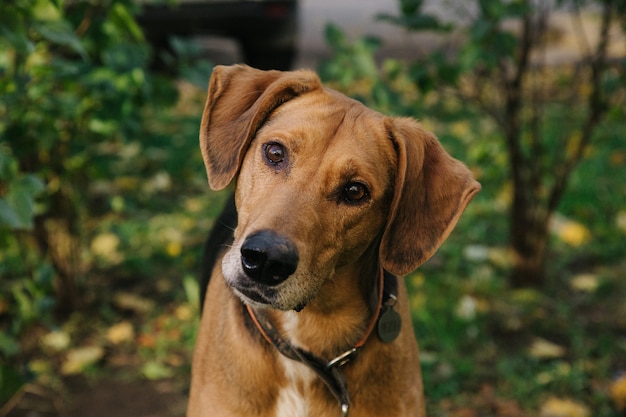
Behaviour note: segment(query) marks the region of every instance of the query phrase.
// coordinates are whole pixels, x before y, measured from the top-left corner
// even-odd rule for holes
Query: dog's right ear
[[[425,131],[417,121],[406,118],[388,119],[388,131],[396,149],[398,158],[394,195],[391,205],[389,219],[382,238],[380,250],[381,265],[388,271],[395,275],[406,275],[430,258],[450,233],[467,205],[481,187],[467,167],[446,152],[432,133]]]
[[[225,188],[237,174],[248,146],[253,137],[274,110],[283,103],[299,95],[312,90],[321,88],[321,82],[315,73],[305,70],[287,72],[258,70],[244,65],[235,65],[231,66],[215,66],[209,84],[208,95],[203,114],[200,133],[200,145],[211,189],[218,190]]]

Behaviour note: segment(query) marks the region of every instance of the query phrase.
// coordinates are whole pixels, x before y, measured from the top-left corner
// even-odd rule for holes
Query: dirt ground
[[[95,382],[91,382],[83,377],[79,377],[66,381],[66,395],[45,391],[35,386],[26,386],[20,395],[15,397],[7,414],[0,413],[0,417],[181,417],[185,415],[187,400],[187,392],[181,381],[171,380],[148,381],[126,380],[119,377],[98,378]]]

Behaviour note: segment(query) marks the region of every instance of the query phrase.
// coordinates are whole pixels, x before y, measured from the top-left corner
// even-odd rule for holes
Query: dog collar
[[[378,291],[374,313],[361,339],[352,347],[328,362],[323,359],[304,349],[291,345],[280,333],[268,318],[262,313],[257,312],[252,306],[246,305],[248,313],[257,328],[266,341],[272,345],[283,355],[306,365],[317,374],[340,404],[342,416],[347,417],[350,405],[350,398],[346,379],[341,368],[354,358],[360,349],[364,346],[376,327],[379,338],[385,343],[390,343],[398,337],[401,327],[401,317],[393,308],[397,300],[397,278],[383,270],[383,268],[379,268]]]

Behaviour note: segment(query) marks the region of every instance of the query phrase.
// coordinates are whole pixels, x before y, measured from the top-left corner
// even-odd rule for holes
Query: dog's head
[[[465,207],[480,187],[467,168],[444,151],[434,136],[412,119],[386,117],[334,91],[323,88],[318,77],[310,71],[262,71],[239,65],[230,67],[216,67],[211,78],[200,134],[200,143],[210,185],[214,189],[223,189],[237,176],[236,201],[239,216],[233,244],[224,257],[222,269],[225,280],[245,302],[286,310],[299,308],[315,298],[324,283],[342,269],[359,262],[365,252],[377,255],[383,268],[396,275],[406,275],[431,256],[451,231]]]

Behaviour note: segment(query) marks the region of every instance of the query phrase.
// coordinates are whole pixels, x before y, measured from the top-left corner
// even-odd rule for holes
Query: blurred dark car
[[[160,1],[144,0],[137,20],[144,30],[148,41],[158,49],[168,48],[168,41],[171,36],[189,37],[193,36],[214,35],[235,39],[238,43],[245,63],[261,69],[289,69],[296,55],[297,39],[297,0],[179,0],[171,4]]]

